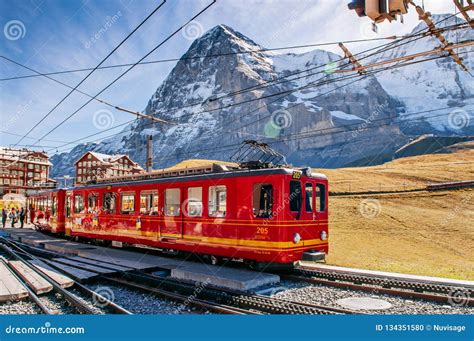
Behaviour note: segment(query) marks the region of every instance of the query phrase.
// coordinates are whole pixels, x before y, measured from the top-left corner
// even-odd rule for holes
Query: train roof
[[[214,166],[212,171],[207,172],[205,171],[199,174],[193,173],[180,173],[178,170],[176,175],[162,176],[154,176],[149,173],[143,174],[136,176],[129,176],[120,178],[104,179],[97,183],[75,187],[75,189],[81,189],[98,188],[106,186],[136,185],[143,184],[148,184],[156,182],[162,183],[184,181],[194,181],[206,179],[214,179],[238,177],[258,176],[265,175],[290,175],[297,171],[303,172],[305,175],[310,174],[310,177],[323,180],[327,180],[327,176],[320,173],[313,173],[310,168],[296,169],[298,168],[276,168],[254,169],[242,169],[238,168],[229,170],[225,167],[219,166],[217,170]]]

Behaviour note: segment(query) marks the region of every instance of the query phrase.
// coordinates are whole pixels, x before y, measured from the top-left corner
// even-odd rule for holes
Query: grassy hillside
[[[450,154],[434,154],[403,158],[392,161],[382,165],[369,167],[332,169],[315,169],[324,173],[329,176],[331,192],[391,191],[422,188],[429,182],[441,182],[461,180],[470,180],[474,179],[474,149],[463,150]]]
[[[327,263],[363,268],[474,280],[474,254],[471,249],[474,244],[474,188],[465,190],[438,192],[424,192],[352,196],[331,196],[330,201],[330,253]],[[352,190],[363,191],[378,190],[381,183],[382,189],[396,188],[405,183],[407,188],[421,188],[428,182],[467,180],[474,179],[474,150],[468,150],[450,154],[426,155],[396,160],[380,166],[322,171],[329,175],[331,191],[347,191],[348,183],[352,184]]]

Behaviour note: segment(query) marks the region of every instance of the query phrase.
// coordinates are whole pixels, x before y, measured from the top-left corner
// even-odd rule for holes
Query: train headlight
[[[328,235],[326,231],[322,231],[320,234],[320,239],[323,240],[327,240]]]
[[[299,243],[301,241],[301,237],[299,233],[294,233],[293,240],[295,244]]]

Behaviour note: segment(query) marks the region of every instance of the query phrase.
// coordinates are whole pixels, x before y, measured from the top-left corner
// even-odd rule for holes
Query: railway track
[[[107,275],[100,275],[98,280],[144,292],[197,308],[223,314],[351,314],[358,313],[351,310],[295,302],[262,295],[214,287],[205,283],[194,283],[162,277],[136,270]],[[19,252],[23,252],[27,255],[35,254],[41,260],[58,257],[68,258],[62,254],[37,248],[17,242],[9,242],[17,248]],[[104,268],[108,262],[104,261]],[[79,263],[78,268],[82,268]]]
[[[183,301],[183,297],[188,304],[192,304],[219,312],[228,313],[251,314],[350,314],[357,313],[351,310],[296,302],[261,295],[238,291],[218,288],[202,284],[197,284],[185,282],[144,273],[131,272],[122,274],[122,277],[112,276],[102,276],[104,280],[142,290],[173,299],[176,294],[178,300]]]
[[[446,304],[452,304],[458,300],[462,300],[462,304],[469,307],[474,306],[474,287],[469,287],[454,283],[449,283],[448,279],[445,283],[436,283],[423,280],[418,280],[413,277],[405,278],[401,276],[386,276],[368,271],[359,271],[355,273],[343,268],[337,269],[324,269],[307,266],[300,266],[294,270],[293,274],[285,274],[281,275],[283,278],[294,281],[301,281],[319,285],[329,286],[352,290],[357,290],[380,294],[384,294],[406,298],[412,298]]]
[[[30,285],[17,274],[15,270],[6,261],[2,260],[11,270],[16,279],[24,286],[28,293],[29,298],[37,305],[44,314],[78,313],[81,314],[104,314],[108,313],[119,314],[131,314],[127,310],[117,305],[113,302],[89,289],[75,280],[73,284],[70,288],[64,288],[45,272],[34,266],[30,262],[30,260],[40,260],[35,256],[13,243],[0,236],[0,248],[9,258],[19,262],[48,282],[54,288],[50,294],[41,296],[34,293]]]

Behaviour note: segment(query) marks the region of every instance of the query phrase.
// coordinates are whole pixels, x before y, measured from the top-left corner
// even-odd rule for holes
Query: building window
[[[190,187],[192,188],[188,188],[188,196],[187,203],[186,207],[182,208],[184,209],[187,216],[192,217],[201,217],[202,215],[203,210],[202,193],[203,192],[202,187]]]
[[[83,195],[79,194],[78,194],[74,196],[74,213],[84,213],[84,199]]]
[[[33,164],[28,164],[28,169],[31,170],[35,167],[34,166]]]
[[[317,184],[316,187],[316,209],[318,212],[322,212],[326,211],[326,186],[323,184]]]
[[[116,198],[115,193],[111,192],[107,192],[109,193],[105,193],[103,197],[103,207],[106,213],[111,214],[115,213],[116,202],[115,204]]]
[[[209,216],[216,217],[225,217],[226,213],[226,199],[227,195],[226,186],[209,186],[209,199],[208,204],[209,202],[208,208]]]
[[[135,197],[134,193],[125,193],[121,194],[121,213],[124,214],[133,214],[135,210]]]
[[[300,212],[301,208],[302,200],[302,196],[301,185],[299,181],[290,181],[290,198],[289,196],[290,204],[290,211],[296,212]]]
[[[254,186],[253,193],[253,211],[254,217],[261,218],[268,218],[272,217],[273,199],[273,186],[270,184],[258,184]]]
[[[158,213],[158,192],[156,191],[144,191],[140,193],[140,214],[147,215],[157,215]]]
[[[180,189],[166,189],[165,192],[165,202],[164,206],[165,210],[165,215],[168,216],[179,216],[180,214]]]
[[[90,154],[89,153],[87,158],[90,159],[88,160],[92,159],[92,155]]]

